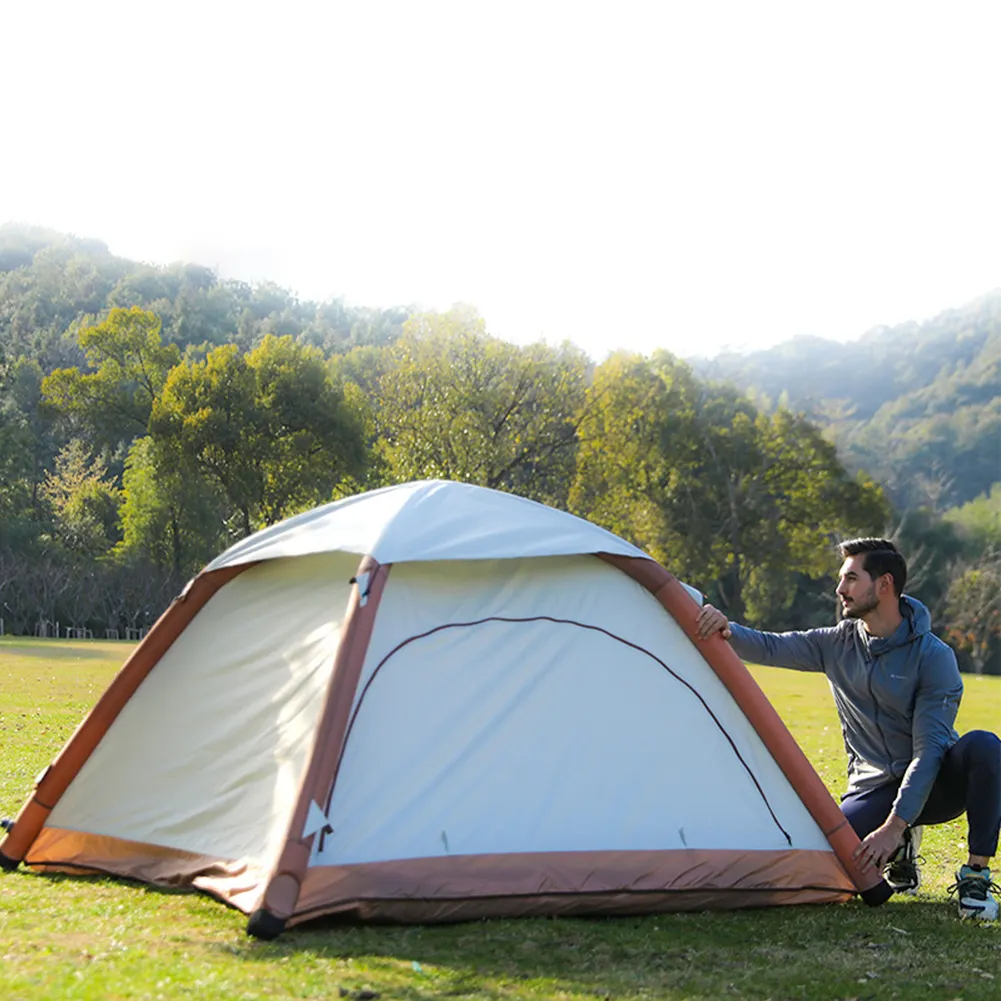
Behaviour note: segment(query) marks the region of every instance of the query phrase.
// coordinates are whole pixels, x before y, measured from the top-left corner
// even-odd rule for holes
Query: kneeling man
[[[931,633],[928,608],[904,593],[906,562],[893,543],[882,538],[844,541],[838,549],[843,560],[837,590],[845,617],[834,627],[782,633],[763,632],[732,623],[710,604],[702,607],[698,626],[703,639],[720,631],[743,660],[764,665],[825,672],[832,687],[847,750],[849,785],[840,807],[862,841],[856,855],[862,867],[882,869],[888,882],[897,892],[916,891],[920,877],[916,860],[922,826],[946,822],[967,813],[969,858],[957,871],[955,886],[961,916],[989,921],[998,920],[998,887],[991,881],[990,859],[996,854],[1001,816],[1001,740],[989,731],[971,731],[960,738],[953,726],[964,688],[952,649]]]

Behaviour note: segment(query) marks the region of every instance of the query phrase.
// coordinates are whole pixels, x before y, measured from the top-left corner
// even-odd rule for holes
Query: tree
[[[581,418],[576,474],[569,497],[570,510],[595,521],[639,546],[680,575],[692,580],[700,574],[701,559],[689,565],[682,552],[682,540],[676,539],[664,498],[681,489],[680,470],[684,464],[680,456],[671,454],[671,444],[693,440],[697,388],[689,369],[664,352],[650,358],[618,352],[596,369]]]
[[[79,350],[63,337],[64,332],[83,315],[97,313],[105,308],[106,296],[124,270],[124,262],[111,256],[104,244],[43,231],[29,231],[31,263],[0,274],[0,340],[14,355],[23,354],[39,362],[45,371],[57,365],[64,365],[79,357]],[[0,235],[0,247],[5,246],[12,235],[17,240],[17,227],[4,227]]]
[[[181,359],[176,345],[161,343],[161,322],[157,316],[138,307],[112,309],[103,323],[80,329],[77,338],[93,371],[84,373],[76,367],[55,370],[44,380],[43,389],[48,404],[75,424],[88,432],[95,447],[114,446],[146,433],[154,400],[164,385],[169,372]]]
[[[154,405],[150,428],[158,447],[210,479],[221,491],[239,534],[248,535],[257,529],[328,498],[343,477],[360,474],[365,464],[363,425],[359,414],[346,403],[343,387],[336,381],[319,350],[295,343],[290,336],[278,338],[268,335],[254,352],[244,357],[234,344],[210,350],[203,361],[188,360],[173,369]]]
[[[967,658],[975,673],[1001,674],[1001,549],[992,549],[980,555],[974,563],[966,567],[951,581],[946,600],[946,617],[949,623],[945,638],[956,648],[961,660]]]
[[[378,383],[375,418],[382,453],[393,481],[432,478],[461,480],[564,506],[573,473],[579,419],[584,398],[587,361],[583,353],[569,344],[556,349],[540,344],[520,348],[487,335],[483,320],[469,309],[458,307],[445,314],[422,314],[409,319],[399,340],[387,351],[385,371]]]
[[[25,484],[32,471],[32,438],[26,417],[19,406],[12,391],[14,374],[9,366],[0,366],[0,519],[10,516],[23,506],[23,493]]]
[[[750,519],[769,529],[757,537],[758,546],[740,584],[741,596],[750,618],[773,625],[792,601],[800,574],[823,583],[824,589],[838,562],[833,543],[849,537],[880,535],[890,516],[890,507],[880,487],[865,475],[850,476],[839,461],[835,448],[807,418],[781,409],[771,416],[759,415],[756,422],[762,442],[757,475],[762,482],[754,484],[748,498]]]
[[[830,577],[836,566],[835,542],[848,536],[880,534],[890,511],[879,487],[865,478],[851,478],[838,461],[835,449],[806,418],[782,410],[771,416],[759,413],[732,390],[709,386],[698,416],[699,444],[703,459],[692,469],[701,488],[696,494],[700,515],[683,520],[689,539],[695,528],[723,544],[712,545],[716,597],[732,617],[773,624],[794,598],[797,573],[814,579]]]
[[[43,403],[43,373],[37,361],[19,356],[0,376],[0,519],[11,518],[23,523],[32,522],[39,526],[43,519],[38,489],[59,445],[52,420]]]
[[[55,470],[46,474],[41,490],[52,510],[55,528],[54,536],[59,548],[70,555],[77,563],[86,563],[106,555],[117,540],[119,492],[107,477],[107,469],[104,463],[90,458],[84,445],[78,440],[72,440],[57,456]]]
[[[147,436],[136,440],[131,447],[124,467],[121,513],[122,539],[115,552],[118,561],[127,565],[147,561],[160,570],[168,570],[176,584],[188,578],[213,557],[225,543],[223,528],[224,501],[216,487],[195,468],[185,464],[179,448]]]
[[[889,533],[906,557],[908,570],[907,592],[920,599],[930,610],[933,624],[941,630],[947,627],[946,599],[951,580],[957,573],[960,566],[969,563],[967,546],[953,523],[940,519],[927,508],[905,510],[896,518]]]
[[[995,482],[989,491],[958,507],[945,512],[944,520],[952,524],[974,552],[981,552],[990,547],[1001,548],[1001,482]]]
[[[834,570],[834,539],[862,531],[870,534],[883,526],[888,511],[879,489],[869,482],[852,480],[839,464],[834,449],[806,419],[781,411],[770,419],[731,388],[699,383],[687,365],[662,352],[650,359],[616,354],[597,370],[590,393],[592,408],[581,429],[581,452],[570,507],[639,544],[683,578],[707,591],[733,618],[762,619],[789,606],[794,595],[798,572],[816,577]]]

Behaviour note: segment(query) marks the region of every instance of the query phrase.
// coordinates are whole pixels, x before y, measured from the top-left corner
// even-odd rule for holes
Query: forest
[[[885,533],[897,539],[912,564],[909,591],[930,606],[937,631],[955,648],[965,671],[1001,673],[1001,298],[998,294],[914,328],[874,331],[856,345],[797,344],[750,356],[687,361],[660,350],[648,356],[618,352],[597,363],[571,344],[515,346],[491,335],[474,308],[458,306],[444,313],[353,307],[341,301],[307,302],[272,284],[225,280],[198,264],[153,267],[114,256],[103,243],[24,226],[0,227],[0,620],[6,633],[137,638],[204,564],[236,540],[298,512],[364,490],[423,477],[458,479],[520,494],[584,516],[639,545],[736,619],[765,628],[800,628],[833,622],[837,539]]]
[[[939,513],[988,493],[1001,477],[1001,289],[964,306],[946,311],[926,322],[874,328],[857,341],[845,344],[801,337],[771,349],[744,355],[726,354],[694,364],[703,377],[731,381],[766,408],[781,405],[804,413],[836,443],[843,461],[852,469],[864,468],[884,486],[896,506],[904,508],[926,507]]]

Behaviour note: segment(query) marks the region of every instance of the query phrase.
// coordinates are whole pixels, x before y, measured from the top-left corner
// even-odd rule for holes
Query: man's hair
[[[874,581],[885,574],[891,574],[895,594],[898,598],[903,592],[907,577],[907,569],[905,560],[892,541],[882,538],[860,538],[840,542],[839,553],[842,558],[863,554],[862,567]]]

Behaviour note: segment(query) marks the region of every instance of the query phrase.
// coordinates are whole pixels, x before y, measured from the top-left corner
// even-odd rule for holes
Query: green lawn
[[[916,898],[898,898],[875,910],[856,902],[838,906],[667,915],[638,919],[493,921],[434,927],[345,927],[320,922],[291,930],[271,944],[247,939],[244,916],[202,895],[162,891],[118,881],[38,875],[23,871],[0,875],[0,996],[4,999],[129,999],[384,998],[515,998],[814,999],[995,1000],[1001,996],[1001,925],[985,927],[959,922],[945,892],[963,850],[963,825],[958,823],[925,832],[925,888]],[[48,763],[127,655],[129,643],[0,639],[0,814],[11,816],[21,805],[38,771]],[[825,680],[811,675],[756,668],[754,673],[831,789],[839,791],[845,766],[840,734]],[[998,727],[1001,716],[1001,678],[969,679],[959,728]]]

